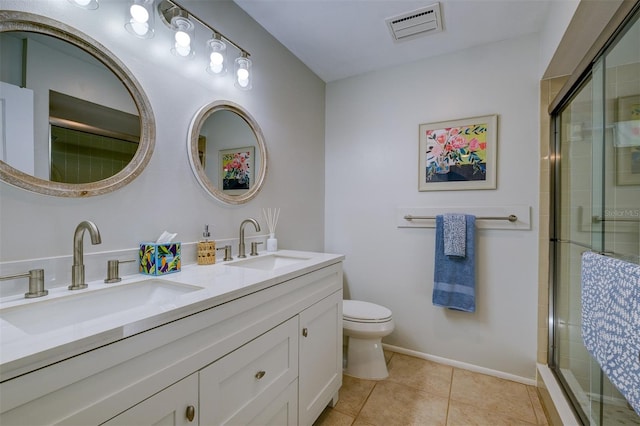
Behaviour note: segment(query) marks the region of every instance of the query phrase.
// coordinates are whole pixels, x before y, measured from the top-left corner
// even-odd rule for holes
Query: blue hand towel
[[[640,416],[640,265],[635,264],[589,252],[585,252],[582,257],[581,279],[582,315],[582,336],[586,348],[597,361],[605,374],[632,406]]]
[[[444,255],[451,256],[465,257],[466,253],[466,246],[465,242],[466,238],[466,216],[463,214],[451,213],[443,214],[444,224]]]
[[[434,283],[432,301],[434,305],[469,312],[475,312],[475,216],[466,215],[466,257],[446,256],[444,252],[444,220],[442,215],[437,215],[436,220]]]

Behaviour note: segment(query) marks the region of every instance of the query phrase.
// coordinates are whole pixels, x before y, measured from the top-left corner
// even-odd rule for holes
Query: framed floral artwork
[[[455,120],[424,124],[419,124],[419,191],[492,189],[496,189],[497,120],[497,115],[489,115]]]
[[[240,194],[245,192],[251,188],[253,178],[254,162],[255,157],[254,152],[255,148],[252,146],[238,148],[221,150],[219,152],[220,189],[225,192],[231,194]]]

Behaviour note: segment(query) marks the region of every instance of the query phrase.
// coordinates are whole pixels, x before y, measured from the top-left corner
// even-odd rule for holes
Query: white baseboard
[[[383,348],[392,352],[395,352],[438,363],[471,371],[524,384],[532,386],[536,386],[536,380],[515,375],[467,363],[436,356],[383,343]]]

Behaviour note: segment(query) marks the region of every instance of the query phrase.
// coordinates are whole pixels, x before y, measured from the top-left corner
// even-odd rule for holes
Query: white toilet
[[[385,307],[372,303],[354,300],[343,300],[343,335],[348,337],[347,350],[347,362],[344,373],[350,376],[364,379],[377,380],[386,379],[388,373],[382,347],[381,339],[391,333],[394,329],[394,323],[391,310]]]

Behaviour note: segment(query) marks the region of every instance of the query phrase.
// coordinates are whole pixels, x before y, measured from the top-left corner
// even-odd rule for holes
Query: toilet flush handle
[[[303,328],[302,333],[303,336],[306,337],[308,336],[308,330],[305,326],[305,328]]]

